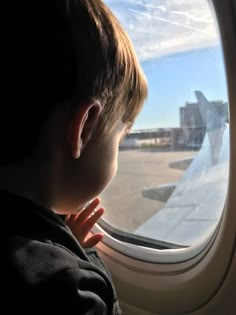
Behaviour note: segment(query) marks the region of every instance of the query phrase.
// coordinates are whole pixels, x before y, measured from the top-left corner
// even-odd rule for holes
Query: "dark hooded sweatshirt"
[[[0,237],[1,254],[0,263],[0,280],[1,288],[0,300],[2,309],[1,314],[17,314],[12,310],[16,309],[18,314],[57,314],[90,315],[94,314],[99,315],[111,314],[116,315],[121,314],[109,272],[97,253],[95,249],[84,250],[65,223],[62,217],[55,214],[51,211],[31,201],[15,195],[0,191],[1,226]]]

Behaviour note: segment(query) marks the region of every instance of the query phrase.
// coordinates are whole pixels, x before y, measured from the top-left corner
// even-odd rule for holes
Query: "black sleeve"
[[[86,270],[77,269],[71,270],[63,271],[50,278],[37,289],[38,293],[38,298],[36,297],[39,306],[44,305],[47,309],[47,311],[59,311],[66,310],[65,314],[96,315],[105,315],[112,314],[112,297],[109,291],[109,289],[105,281],[91,270]]]
[[[85,251],[91,262],[93,263],[102,270],[104,271],[110,280],[111,285],[113,290],[113,310],[112,314],[117,315],[122,315],[122,312],[119,305],[117,295],[115,289],[113,285],[112,278],[109,270],[104,262],[100,257],[96,249],[94,248],[88,248],[90,249],[85,249]]]
[[[94,248],[86,248],[84,250],[86,254],[89,258],[90,261],[99,268],[106,273],[112,283],[112,280],[110,272],[103,260],[100,257],[96,249]]]
[[[53,313],[57,312],[66,314],[92,315],[120,315],[121,313],[117,303],[114,298],[111,286],[103,277],[94,271],[82,269],[74,269],[62,271],[49,279],[38,289],[37,300],[37,309],[43,309]]]

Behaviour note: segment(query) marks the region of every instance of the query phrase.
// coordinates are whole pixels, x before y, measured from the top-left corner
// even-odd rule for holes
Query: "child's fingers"
[[[77,224],[81,225],[92,213],[98,205],[100,203],[100,199],[99,198],[95,198],[81,213],[79,213],[76,219],[77,220]]]
[[[71,214],[67,214],[65,217],[65,221],[66,221],[70,220],[71,216]]]
[[[98,220],[103,214],[105,210],[103,209],[105,208],[100,208],[96,211],[89,217],[88,218],[83,224],[82,229],[82,233],[85,235],[89,232]]]
[[[90,248],[95,246],[102,240],[104,235],[102,233],[98,233],[94,235],[87,240],[83,243],[83,248]]]
[[[68,223],[76,221],[79,215],[79,213],[77,214],[70,214],[66,215],[65,221],[67,222],[65,223]]]

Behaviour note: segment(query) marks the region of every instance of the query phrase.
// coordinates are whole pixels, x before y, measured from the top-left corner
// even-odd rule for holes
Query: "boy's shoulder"
[[[67,312],[73,311],[76,306],[81,314],[113,314],[113,308],[116,303],[116,296],[113,289],[112,281],[96,255],[96,251],[92,250],[86,254],[84,250],[73,236],[63,219],[50,211],[22,198],[8,194],[0,193],[0,206],[3,225],[0,231],[0,239],[1,257],[5,258],[0,260],[0,279],[3,289],[2,300],[7,300],[10,295],[12,300],[17,302],[19,310],[25,312],[25,308],[30,306],[35,307],[43,311],[46,307],[53,312],[56,310],[61,311],[64,307]]]
[[[4,237],[0,240],[2,253],[8,262],[14,264],[15,268],[19,268],[19,272],[25,272],[26,276],[31,273],[35,273],[35,279],[44,276],[52,276],[56,274],[70,270],[90,270],[96,273],[104,275],[105,268],[106,268],[95,249],[90,249],[86,252],[78,245],[75,253],[72,248],[67,247],[66,244],[61,244],[60,242],[54,241],[44,237],[31,238],[17,235],[9,235]]]
[[[54,307],[51,301],[57,301],[58,305],[63,308],[66,300],[69,305],[69,309],[76,306],[84,310],[88,307],[94,309],[94,314],[107,314],[108,310],[112,310],[115,298],[113,288],[109,278],[102,270],[90,261],[76,255],[69,249],[58,243],[54,243],[49,240],[35,240],[20,236],[11,236],[1,240],[1,249],[4,259],[0,263],[0,273],[1,283],[5,288],[9,288],[13,300],[20,300],[20,305],[32,304],[41,307],[40,304]],[[93,305],[89,306],[88,301],[90,300]]]
[[[80,268],[84,266],[82,266],[82,262],[87,263],[81,259],[64,246],[58,243],[54,243],[50,240],[43,237],[32,238],[20,235],[7,235],[3,236],[0,242],[2,251],[7,259],[14,265],[15,269],[19,269],[22,274],[25,273],[25,277],[27,277],[27,274],[35,273],[35,280],[38,278],[37,273],[41,276],[50,276],[59,272],[63,270]]]

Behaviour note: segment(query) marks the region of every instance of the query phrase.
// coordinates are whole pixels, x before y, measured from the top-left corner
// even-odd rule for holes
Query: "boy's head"
[[[136,58],[131,42],[115,17],[101,0],[33,0],[15,1],[10,2],[11,7],[6,12],[8,23],[4,45],[4,69],[3,73],[5,98],[1,115],[0,128],[0,139],[1,143],[0,164],[18,164],[25,159],[34,155],[41,140],[46,141],[46,137],[42,137],[43,131],[48,131],[55,121],[54,117],[63,117],[63,124],[68,135],[57,133],[69,141],[65,145],[72,153],[73,158],[77,159],[86,147],[86,161],[92,158],[88,151],[92,154],[91,146],[110,137],[122,126],[122,130],[132,123],[142,106],[147,94],[146,81]],[[102,159],[103,151],[100,156],[96,158],[95,164],[98,158]]]

